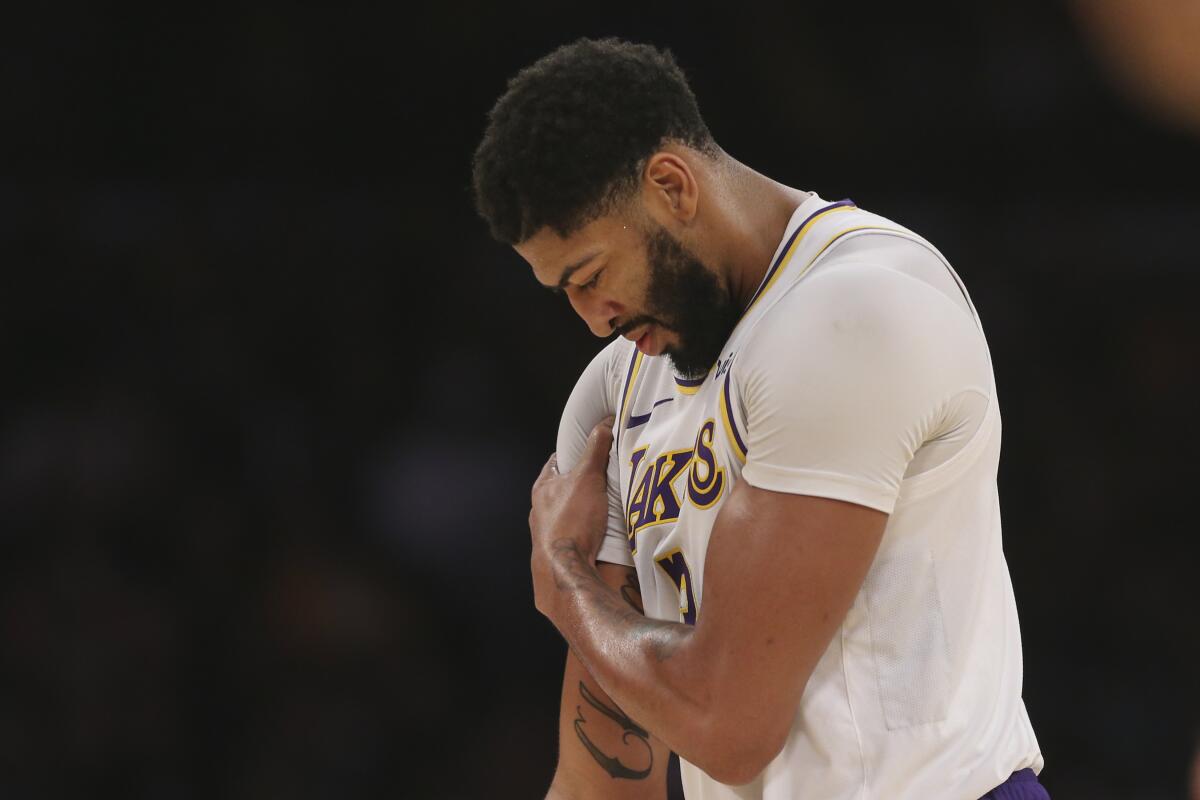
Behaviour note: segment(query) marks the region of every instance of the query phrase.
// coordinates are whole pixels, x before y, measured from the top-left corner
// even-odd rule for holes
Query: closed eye
[[[589,290],[595,288],[598,284],[601,276],[606,269],[601,266],[591,277],[586,283],[578,284],[568,282],[565,276],[558,285],[540,284],[545,288],[555,294],[561,295],[566,293],[567,289],[576,289]]]
[[[585,283],[580,285],[581,288],[588,289],[595,288],[598,284],[600,277],[605,270],[602,268],[595,272],[591,278]]]

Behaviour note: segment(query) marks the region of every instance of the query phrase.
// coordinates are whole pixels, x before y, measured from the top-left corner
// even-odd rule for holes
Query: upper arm
[[[763,736],[746,740],[747,759],[764,764],[784,741],[808,679],[850,609],[875,557],[910,461],[923,444],[942,430],[951,398],[972,387],[990,391],[990,368],[981,336],[972,317],[940,293],[911,278],[884,270],[846,265],[837,280],[816,280],[795,298],[795,306],[774,309],[770,319],[787,323],[760,331],[733,365],[746,428],[746,460],[741,479],[717,516],[706,552],[703,600],[695,632],[710,672],[714,711],[727,719],[729,729],[761,730]]]
[[[559,724],[559,761],[548,799],[611,800],[630,798],[637,800],[665,800],[669,749],[628,716],[599,686],[574,654],[568,650],[563,680]],[[598,569],[603,580],[618,591],[637,611],[642,609],[636,574],[632,568],[614,564],[599,564]]]
[[[614,360],[620,353],[618,346],[622,340],[618,340],[600,352],[582,373],[565,405],[558,432],[556,450],[558,467],[564,473],[572,469],[584,451],[589,434],[595,425],[607,416],[615,415],[620,378]],[[619,464],[610,456],[607,475],[607,484],[609,511],[606,533],[597,558],[602,561],[632,566],[633,562],[628,545],[625,520],[621,510]]]
[[[745,741],[728,743],[733,761],[764,767],[783,744],[808,679],[854,601],[882,538],[888,515],[877,510],[837,500],[759,489],[743,481],[736,486],[720,512],[709,541],[704,574],[704,597],[695,632],[715,694],[710,698],[713,715],[726,730],[754,732]]]

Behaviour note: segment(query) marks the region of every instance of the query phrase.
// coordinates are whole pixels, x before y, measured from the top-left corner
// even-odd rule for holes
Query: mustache
[[[614,332],[618,335],[623,335],[645,324],[654,324],[663,327],[668,327],[659,319],[655,317],[647,315],[640,315],[618,326],[614,327]]]

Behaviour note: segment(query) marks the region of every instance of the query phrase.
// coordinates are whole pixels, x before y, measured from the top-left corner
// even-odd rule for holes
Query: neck
[[[759,173],[727,156],[724,211],[727,219],[726,244],[721,262],[727,269],[727,285],[733,298],[744,308],[750,301],[769,269],[770,263],[794,211],[811,193],[787,187]]]

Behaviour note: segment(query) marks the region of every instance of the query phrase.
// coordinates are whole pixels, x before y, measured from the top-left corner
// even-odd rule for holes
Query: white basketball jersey
[[[606,414],[616,414],[614,452],[609,465],[610,520],[600,559],[636,567],[647,617],[694,624],[703,614],[704,570],[709,536],[723,502],[741,479],[763,489],[831,498],[864,505],[890,514],[880,548],[853,605],[807,683],[785,748],[750,785],[730,788],[683,761],[683,781],[688,800],[978,798],[1020,768],[1042,769],[1041,755],[1021,698],[1022,658],[1016,607],[1003,553],[996,479],[1002,427],[988,350],[977,316],[958,277],[938,252],[918,235],[846,201],[832,204],[813,195],[795,211],[766,276],[713,368],[699,381],[679,378],[667,357],[645,357],[623,338],[610,343],[587,368],[568,403],[559,434],[559,464],[568,470],[579,457],[588,430]],[[746,591],[771,592],[770,586],[746,586]]]

